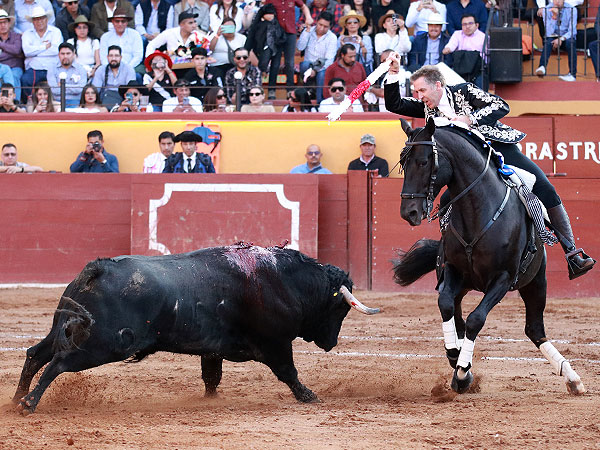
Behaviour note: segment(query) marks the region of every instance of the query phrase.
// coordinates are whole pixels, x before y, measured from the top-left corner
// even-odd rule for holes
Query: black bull
[[[42,341],[29,349],[14,400],[24,415],[33,412],[47,387],[60,373],[80,371],[112,362],[127,360],[136,362],[157,351],[200,355],[206,395],[214,395],[221,379],[223,359],[239,362],[253,360],[266,364],[279,379],[287,384],[297,399],[304,402],[318,401],[317,396],[299,381],[292,354],[292,341],[298,336],[329,352],[336,344],[341,325],[352,304],[364,313],[378,312],[359,303],[350,293],[352,282],[347,273],[332,265],[323,265],[297,251],[289,249],[234,245],[169,256],[124,256],[90,262],[67,287],[54,314],[52,329]],[[32,377],[47,364],[37,386],[29,393]]]

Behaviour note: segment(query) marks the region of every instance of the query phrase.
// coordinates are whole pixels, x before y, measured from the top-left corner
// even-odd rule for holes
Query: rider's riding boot
[[[583,275],[593,267],[596,261],[585,253],[582,248],[576,248],[575,241],[571,227],[569,218],[563,205],[559,204],[558,206],[548,209],[549,218],[561,245],[565,253],[568,266],[569,276],[571,280]]]

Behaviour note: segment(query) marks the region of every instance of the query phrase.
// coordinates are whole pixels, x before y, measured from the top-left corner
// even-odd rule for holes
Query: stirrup
[[[595,266],[596,260],[592,258],[584,252],[582,248],[577,248],[572,250],[565,254],[566,259],[568,267],[569,279],[572,280],[581,276],[585,274]],[[580,258],[585,259],[591,259],[593,263],[586,266],[581,266],[576,262],[574,257],[581,254]]]

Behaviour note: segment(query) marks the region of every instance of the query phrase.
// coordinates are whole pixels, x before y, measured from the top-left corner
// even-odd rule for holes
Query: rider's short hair
[[[432,65],[425,65],[413,73],[410,77],[410,81],[414,83],[414,81],[422,77],[423,77],[428,84],[434,85],[438,80],[444,87],[446,84],[444,77],[440,70],[436,67]]]

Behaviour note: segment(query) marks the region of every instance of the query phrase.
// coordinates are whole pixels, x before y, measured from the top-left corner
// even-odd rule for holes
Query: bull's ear
[[[407,136],[409,138],[413,130],[410,125],[405,119],[401,118],[399,119],[403,130]]]
[[[430,117],[427,122],[425,129],[426,132],[431,136],[433,136],[436,126],[435,128],[435,123],[433,117]]]

